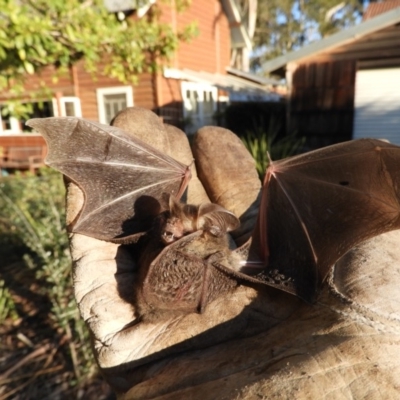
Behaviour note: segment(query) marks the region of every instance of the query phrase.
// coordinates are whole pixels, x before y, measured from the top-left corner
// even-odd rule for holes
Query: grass
[[[97,368],[92,355],[88,333],[79,315],[72,291],[71,272],[71,262],[65,225],[64,187],[61,174],[44,167],[38,176],[27,174],[15,174],[0,180],[0,297],[0,399],[48,398],[73,399],[81,398],[94,399],[106,398],[110,393],[108,386],[98,377]],[[93,387],[97,387],[94,393],[90,394]]]

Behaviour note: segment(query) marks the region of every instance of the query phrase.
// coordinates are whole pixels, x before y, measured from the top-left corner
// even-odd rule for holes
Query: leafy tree
[[[253,60],[253,67],[257,68],[264,61],[297,49],[301,46],[331,34],[345,27],[351,26],[360,21],[363,7],[363,0],[351,0],[341,3],[337,0],[259,0],[255,35],[254,42],[257,53]]]
[[[65,72],[72,65],[82,59],[86,70],[93,73],[101,72],[110,77],[116,78],[122,82],[134,82],[139,74],[145,70],[154,69],[158,61],[169,58],[177,48],[179,40],[189,38],[194,31],[194,26],[190,25],[180,32],[175,32],[172,25],[160,22],[160,11],[155,4],[144,17],[139,19],[133,15],[128,17],[121,13],[117,14],[108,12],[102,0],[0,0],[0,90],[6,90],[15,95],[21,94],[24,79],[49,65],[56,66],[56,75]],[[180,7],[182,2],[178,2]]]

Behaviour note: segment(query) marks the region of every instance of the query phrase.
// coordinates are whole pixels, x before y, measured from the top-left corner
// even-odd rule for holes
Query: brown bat
[[[168,209],[155,218],[154,226],[148,233],[148,239],[139,259],[140,270],[138,279],[135,286],[136,310],[142,320],[151,321],[164,317],[191,312],[203,312],[207,304],[224,293],[231,290],[237,286],[237,281],[232,278],[230,273],[232,268],[240,270],[242,260],[239,254],[229,249],[229,243],[226,233],[233,230],[239,226],[239,220],[230,212],[216,204],[204,204],[197,206],[179,203],[173,196],[169,196],[168,203]],[[213,263],[224,264],[228,274],[224,270],[216,269]]]
[[[116,241],[134,241],[138,235],[148,232],[148,252],[151,256],[142,258],[138,292],[138,301],[143,314],[173,309],[185,312],[202,311],[208,303],[222,293],[235,287],[238,282],[260,282],[296,295],[309,302],[314,302],[329,270],[340,257],[360,242],[384,232],[400,228],[400,147],[377,140],[364,139],[343,143],[272,163],[266,175],[258,221],[253,236],[250,254],[258,254],[264,269],[252,277],[240,271],[237,251],[232,254],[223,238],[232,227],[232,223],[218,222],[219,216],[232,214],[213,205],[196,206],[170,204],[166,211],[163,206],[162,193],[172,194],[179,200],[190,178],[189,168],[117,128],[68,117],[29,120],[27,124],[42,133],[50,147],[46,163],[69,177],[79,185],[85,194],[85,205],[74,226],[74,231],[105,240]]]

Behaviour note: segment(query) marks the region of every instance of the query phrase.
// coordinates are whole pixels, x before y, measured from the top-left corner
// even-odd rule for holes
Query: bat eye
[[[351,183],[348,181],[341,181],[338,183],[342,186],[347,186]]]

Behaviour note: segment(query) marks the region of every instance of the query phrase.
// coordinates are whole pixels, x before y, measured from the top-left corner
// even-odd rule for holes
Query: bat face
[[[168,216],[170,217],[164,217],[162,224],[160,235],[162,242],[166,245],[175,242],[190,232],[185,230],[184,225],[181,219],[176,217]]]
[[[263,283],[298,296],[308,302],[314,301],[330,269],[338,259],[358,243],[381,233],[400,228],[400,147],[384,142],[364,139],[343,143],[273,163],[268,170],[262,191],[262,200],[257,222],[252,239],[250,254],[257,252],[265,268],[251,277],[241,272],[234,253],[228,251],[225,234],[238,226],[239,221],[232,213],[215,204],[192,205],[182,204],[178,201],[191,177],[189,168],[119,129],[75,118],[30,119],[27,124],[42,133],[48,144],[47,164],[60,171],[79,185],[85,196],[85,203],[74,227],[74,231],[103,240],[117,241],[121,238],[130,238],[149,230],[156,223],[157,227],[146,253],[141,259],[140,285],[136,288],[143,313],[172,309],[190,312],[201,310],[217,296],[235,287],[239,281]]]

